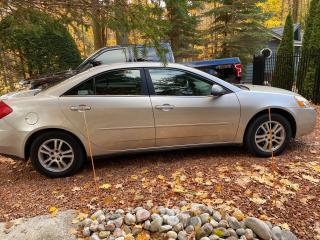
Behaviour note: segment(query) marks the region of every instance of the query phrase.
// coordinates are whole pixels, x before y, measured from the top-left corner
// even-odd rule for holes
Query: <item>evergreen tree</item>
[[[174,52],[176,60],[180,61],[184,58],[191,57],[198,54],[196,50],[195,52],[194,45],[200,42],[200,32],[197,28],[200,21],[200,17],[196,13],[202,6],[201,1],[192,0],[165,0],[166,9],[167,15],[167,22],[168,30],[167,34]]]
[[[219,36],[217,40],[220,44],[220,55],[217,57],[230,57],[239,56],[244,64],[250,61],[254,52],[265,43],[268,37],[266,29],[263,26],[264,21],[268,18],[268,14],[264,13],[260,5],[261,0],[214,0],[216,7],[209,10],[205,15],[213,17],[214,20],[208,31],[213,34],[217,34]]]
[[[276,59],[275,70],[272,82],[273,86],[289,90],[292,90],[294,79],[294,31],[293,20],[291,14],[289,13],[286,19],[282,38],[281,42],[277,51],[277,55]]]
[[[302,94],[307,98],[312,99],[314,96],[315,80],[320,81],[320,79],[316,79],[318,73],[319,76],[320,72],[320,60],[319,62],[320,47],[320,2],[316,5],[316,9],[314,15],[315,17],[313,21],[312,31],[311,33],[310,40],[308,40],[308,45],[306,46],[307,50],[305,50],[305,54],[308,54],[309,58],[306,74],[306,75],[303,82],[303,89]]]
[[[0,40],[3,44],[3,48],[8,49],[19,56],[20,58],[26,73],[31,77],[35,77],[39,75],[65,70],[76,67],[81,61],[80,54],[72,37],[66,28],[57,20],[48,15],[35,10],[24,10],[20,9],[3,19],[0,23]]]

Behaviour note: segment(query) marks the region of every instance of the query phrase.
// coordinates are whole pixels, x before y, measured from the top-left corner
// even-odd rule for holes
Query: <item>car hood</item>
[[[37,93],[41,91],[41,89],[33,89],[31,90],[25,90],[13,92],[11,92],[1,96],[0,99],[7,99],[23,97],[27,97],[36,95]]]
[[[267,86],[256,85],[246,84],[241,84],[246,87],[251,91],[258,92],[270,93],[283,94],[295,96],[299,96],[299,94],[295,93],[294,92],[283,89]]]

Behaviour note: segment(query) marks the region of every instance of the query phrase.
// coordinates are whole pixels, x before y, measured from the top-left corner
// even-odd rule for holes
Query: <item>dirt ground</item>
[[[311,134],[293,141],[288,149],[282,156],[275,159],[276,178],[274,178],[271,159],[264,159],[253,157],[240,147],[219,147],[120,156],[103,159],[96,161],[99,191],[96,193],[92,177],[91,165],[89,161],[83,170],[74,176],[61,179],[49,179],[35,172],[29,162],[17,161],[4,157],[0,157],[0,221],[6,221],[17,218],[47,214],[50,207],[55,207],[60,210],[75,209],[85,212],[88,208],[99,204],[103,207],[113,208],[143,205],[149,200],[156,205],[173,205],[179,201],[200,202],[215,206],[223,212],[231,211],[236,207],[248,215],[256,216],[290,228],[301,239],[320,239],[320,107],[317,107],[318,115],[318,122],[315,131]]]

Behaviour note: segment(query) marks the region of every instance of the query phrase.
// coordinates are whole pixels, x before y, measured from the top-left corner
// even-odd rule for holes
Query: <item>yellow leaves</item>
[[[251,201],[258,205],[261,205],[265,203],[266,201],[265,199],[261,198],[260,197],[258,194],[253,194],[253,195],[250,199],[249,197],[250,201]]]
[[[138,176],[136,175],[132,175],[129,177],[133,180],[137,180],[138,178]]]
[[[220,193],[222,190],[222,185],[220,184],[216,184],[215,187],[214,191],[217,193]]]
[[[112,197],[110,196],[106,196],[103,200],[106,205],[110,204],[112,201]]]
[[[72,188],[71,191],[74,192],[82,190],[81,189],[81,187],[78,187],[76,186]]]
[[[165,180],[166,179],[165,176],[161,175],[158,175],[157,178],[161,180]]]
[[[244,177],[236,178],[238,179],[234,182],[244,188],[246,188],[247,185],[250,181],[251,183],[251,181],[250,177],[246,176],[242,176]]]
[[[302,177],[304,179],[314,183],[319,183],[320,180],[309,175],[307,175],[303,174]]]
[[[173,189],[173,192],[178,193],[184,193],[185,191],[184,187],[180,185],[175,185]]]
[[[290,228],[288,224],[287,223],[283,223],[279,225],[282,229],[289,230],[290,230]]]
[[[312,166],[313,170],[319,173],[320,173],[320,165],[314,165],[316,166]]]
[[[238,221],[242,221],[245,217],[245,216],[242,212],[241,210],[236,208],[233,214],[233,215]]]
[[[149,240],[150,238],[150,236],[147,232],[143,231],[141,232],[137,235],[137,240]]]
[[[196,177],[194,180],[196,183],[200,184],[204,183],[202,182],[204,181],[202,177]]]
[[[116,184],[115,187],[117,189],[119,189],[123,187],[122,184]]]
[[[49,212],[53,218],[54,217],[57,215],[58,212],[58,209],[55,207],[51,207],[49,208]]]
[[[98,187],[101,189],[107,190],[111,188],[111,184],[105,183],[101,185]]]
[[[181,207],[181,211],[183,212],[188,210],[192,207],[189,205],[185,205]]]
[[[301,203],[305,204],[306,206],[308,204],[308,200],[309,201],[317,198],[314,196],[307,195],[304,197],[299,199]]]
[[[298,191],[300,187],[301,186],[297,183],[294,183],[287,179],[284,178],[280,180],[280,183],[296,191]]]
[[[84,219],[88,217],[88,213],[79,212],[78,216],[74,219],[72,220],[72,224],[77,224],[84,220]]]

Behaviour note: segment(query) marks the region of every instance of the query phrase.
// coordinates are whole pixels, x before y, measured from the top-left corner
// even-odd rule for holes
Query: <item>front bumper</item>
[[[293,111],[295,117],[296,123],[296,137],[299,137],[308,134],[312,132],[316,126],[316,122],[317,116],[316,110],[314,108],[310,107],[311,108],[294,108]]]

